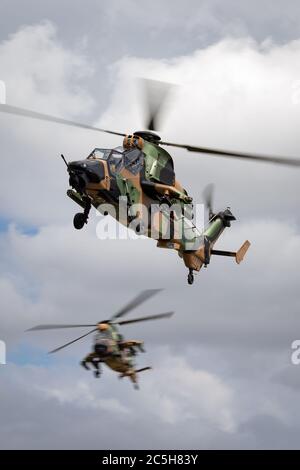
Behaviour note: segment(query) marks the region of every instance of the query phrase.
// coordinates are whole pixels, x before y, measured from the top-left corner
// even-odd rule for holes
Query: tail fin
[[[247,239],[237,252],[233,252],[221,250],[211,250],[211,254],[214,255],[233,257],[235,258],[237,264],[240,264],[243,260],[245,255],[249,248],[251,244]]]
[[[249,248],[251,244],[247,239],[237,252],[235,257],[237,264],[240,264],[243,260],[245,255]]]
[[[140,372],[152,369],[152,368],[148,366],[137,370],[131,369],[130,370],[120,374],[119,377],[120,378],[128,377],[130,379],[134,386],[134,388],[138,390],[139,388],[137,378],[137,373],[141,373]]]

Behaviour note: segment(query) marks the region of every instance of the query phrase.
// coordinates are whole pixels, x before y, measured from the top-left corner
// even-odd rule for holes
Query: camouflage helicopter
[[[132,319],[119,321],[119,319],[160,291],[162,289],[150,289],[143,291],[116,313],[107,320],[103,320],[95,324],[74,324],[70,325],[56,324],[38,325],[26,331],[34,331],[58,329],[91,327],[94,328],[87,333],[49,352],[54,353],[59,351],[84,338],[92,333],[97,332],[95,336],[92,352],[87,355],[80,363],[85,369],[89,370],[89,366],[93,367],[95,377],[99,378],[101,374],[100,367],[101,363],[105,364],[110,368],[119,374],[119,378],[128,377],[133,383],[135,388],[138,389],[137,373],[151,369],[151,367],[135,368],[134,359],[139,352],[145,352],[142,340],[125,340],[123,336],[119,333],[117,326],[139,322],[166,318],[170,318],[174,312],[169,312]]]
[[[146,79],[145,86],[149,114],[146,130],[137,131],[130,135],[87,125],[7,105],[0,104],[0,111],[4,112],[110,134],[123,137],[123,142],[121,146],[111,149],[96,148],[85,159],[68,163],[62,154],[67,167],[71,189],[67,190],[67,195],[82,208],[82,212],[75,214],[73,224],[76,229],[82,229],[87,222],[92,205],[105,215],[110,214],[127,227],[132,228],[137,234],[156,239],[158,247],[176,250],[188,269],[188,284],[194,284],[194,272],[209,264],[212,255],[234,257],[238,264],[242,261],[250,245],[246,240],[236,252],[213,249],[215,244],[225,229],[236,219],[229,208],[215,213],[212,207],[212,191],[206,190],[206,204],[209,215],[207,224],[200,233],[193,221],[193,200],[177,179],[175,174],[173,158],[163,147],[168,146],[207,155],[273,163],[284,165],[300,166],[300,160],[294,159],[244,153],[162,141],[156,131],[158,118],[169,91],[167,84]],[[126,211],[120,210],[120,202],[123,198],[126,202]],[[107,202],[115,211],[111,213],[107,209]]]

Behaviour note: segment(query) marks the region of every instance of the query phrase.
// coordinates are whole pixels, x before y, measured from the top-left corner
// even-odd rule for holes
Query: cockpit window
[[[125,168],[129,170],[132,174],[136,174],[140,171],[143,164],[143,153],[140,149],[134,148],[136,149],[127,150],[124,154],[124,160]]]
[[[88,157],[88,159],[94,159],[98,158],[100,159],[107,160],[111,152],[111,149],[105,149],[95,148],[92,152]]]
[[[110,170],[113,174],[116,173],[120,172],[124,166],[124,161],[123,154],[119,152],[114,149],[111,152],[108,159],[108,163],[110,168]]]
[[[97,159],[97,158],[105,160],[108,162],[111,173],[115,174],[121,171],[124,167],[129,170],[133,174],[137,174],[140,170],[143,164],[143,158],[144,154],[141,150],[136,148],[130,149],[125,149],[121,146],[114,149],[103,149],[97,148],[89,155],[88,159]]]

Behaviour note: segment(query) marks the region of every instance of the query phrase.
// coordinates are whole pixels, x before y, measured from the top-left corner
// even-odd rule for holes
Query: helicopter
[[[163,147],[172,147],[206,155],[294,166],[300,166],[300,159],[277,157],[217,149],[163,141],[156,131],[159,116],[169,93],[169,87],[166,83],[144,79],[144,85],[148,114],[145,130],[136,131],[129,135],[123,133],[91,126],[9,105],[0,104],[0,111],[25,117],[47,121],[123,137],[122,145],[112,149],[95,148],[84,160],[69,162],[61,155],[66,165],[71,189],[66,194],[83,209],[75,215],[73,221],[74,228],[80,231],[87,223],[92,205],[105,216],[112,215],[118,222],[134,230],[136,234],[157,240],[157,247],[175,250],[188,268],[188,284],[194,284],[194,272],[208,266],[213,255],[233,257],[239,265],[251,245],[247,239],[236,252],[214,249],[215,244],[223,232],[236,219],[229,207],[219,212],[214,211],[212,201],[212,186],[208,186],[205,192],[205,204],[208,214],[208,221],[203,230],[199,232],[193,220],[194,216],[193,199],[176,178],[172,155]],[[121,201],[126,207],[123,211]]]
[[[175,312],[169,312],[141,317],[127,320],[118,320],[140,305],[154,295],[161,291],[161,289],[149,289],[143,291],[111,317],[107,320],[103,320],[94,324],[53,324],[39,325],[29,329],[26,331],[34,331],[60,329],[93,327],[94,328],[87,333],[49,352],[50,354],[55,353],[67,347],[93,333],[97,332],[95,336],[92,352],[87,355],[80,363],[85,369],[89,370],[90,365],[94,370],[94,374],[97,379],[101,374],[100,364],[105,364],[111,369],[119,374],[119,378],[128,377],[132,382],[135,389],[138,389],[138,381],[137,374],[143,371],[150,370],[149,366],[138,369],[135,368],[134,358],[140,352],[145,352],[144,346],[144,342],[140,340],[126,340],[119,332],[117,327],[122,325],[131,324],[138,322],[168,318],[172,316]]]

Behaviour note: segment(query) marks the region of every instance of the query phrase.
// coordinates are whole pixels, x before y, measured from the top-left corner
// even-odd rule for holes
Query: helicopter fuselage
[[[74,222],[75,228],[81,228],[86,223],[89,210],[91,205],[98,209],[102,214],[112,216],[122,224],[134,230],[137,234],[156,239],[158,248],[175,249],[189,269],[189,284],[193,281],[193,271],[199,271],[203,265],[209,265],[211,254],[221,254],[213,252],[213,247],[225,228],[229,227],[234,217],[228,208],[221,212],[212,216],[204,230],[200,233],[193,221],[194,214],[192,200],[175,176],[173,159],[169,153],[155,142],[149,142],[137,134],[125,137],[122,147],[118,147],[114,149],[94,149],[87,159],[81,161],[68,163],[68,169],[70,177],[69,182],[73,189],[68,191],[68,195],[84,209],[84,214],[76,214]],[[77,216],[79,224],[75,220]]]
[[[100,363],[103,363],[114,371],[120,374],[120,378],[125,377],[129,377],[135,385],[137,382],[136,371],[133,358],[138,354],[136,353],[143,351],[143,341],[135,340],[124,340],[114,325],[109,325],[105,331],[101,331],[96,334],[93,351],[84,358],[83,363],[84,365],[89,364],[93,365],[98,371]]]

